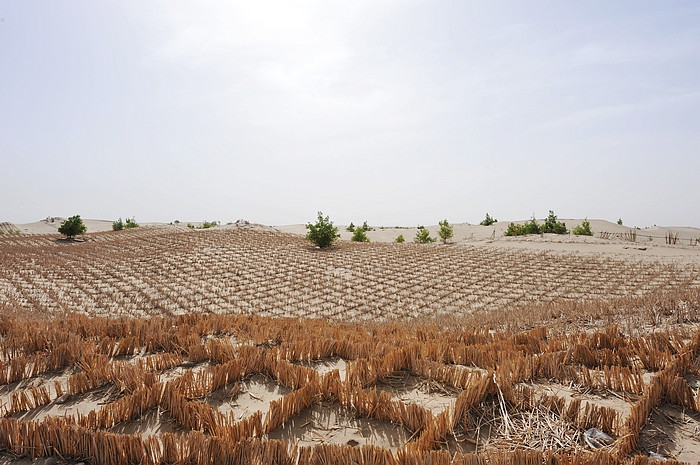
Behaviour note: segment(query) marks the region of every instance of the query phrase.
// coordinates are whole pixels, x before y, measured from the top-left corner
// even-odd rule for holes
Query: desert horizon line
[[[245,222],[269,226],[284,226],[303,225],[314,221],[310,219],[305,221],[289,222],[269,222],[246,218],[227,219],[227,220],[205,218],[196,220],[190,219],[183,220],[176,218],[172,220],[146,219],[137,218],[136,215],[112,218],[102,217],[88,217],[78,213],[65,216],[60,215],[50,216],[27,222],[12,221],[0,218],[0,223],[9,223],[19,226],[45,222],[52,219],[66,219],[74,215],[78,215],[84,220],[89,221],[112,222],[122,219],[136,219],[144,224],[195,224],[207,222],[215,222],[221,225],[230,225],[239,222]],[[385,229],[398,228],[417,228],[421,226],[431,227],[437,226],[439,221],[446,219],[452,224],[476,226],[480,225],[480,221],[453,221],[448,218],[436,217],[435,223],[419,222],[412,224],[387,222],[383,223],[362,219],[347,221],[335,221],[330,214],[323,212],[324,216],[329,216],[333,223],[342,226],[347,226],[351,224],[366,222],[371,226]],[[700,229],[700,226],[676,224],[650,224],[641,226],[637,224],[629,224],[621,217],[617,219],[598,218],[589,216],[585,217],[564,217],[556,215],[561,221],[598,221],[607,222],[635,229],[645,229],[654,227],[665,228],[689,228]],[[532,219],[543,221],[548,217],[544,216],[531,215],[530,217],[501,219],[495,219],[494,223],[512,223],[526,222]]]

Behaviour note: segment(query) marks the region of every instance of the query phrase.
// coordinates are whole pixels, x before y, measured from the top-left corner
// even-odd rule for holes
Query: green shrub
[[[515,236],[546,233],[563,234],[568,234],[565,223],[557,221],[557,217],[551,209],[547,218],[544,224],[540,226],[537,222],[534,216],[527,222],[521,225],[510,223],[504,235],[507,236]]]
[[[618,226],[619,225],[623,225],[623,222],[621,218],[620,217],[617,221]]]
[[[568,232],[565,223],[557,221],[557,217],[551,209],[547,218],[541,229],[542,233],[567,234]]]
[[[428,230],[421,226],[418,230],[415,237],[414,238],[414,242],[419,243],[431,243],[436,241],[436,239],[431,237]]]
[[[593,236],[593,233],[590,228],[590,224],[587,219],[584,219],[581,225],[579,225],[573,228],[572,233],[579,236],[583,235],[588,236]]]
[[[523,230],[525,235],[530,234],[540,234],[543,232],[542,227],[538,224],[536,220],[533,216],[530,220],[523,225]]]
[[[542,232],[542,228],[538,224],[534,217],[527,222],[521,225],[520,224],[510,223],[504,235],[507,236],[518,236],[532,234],[539,234]]]
[[[136,223],[134,218],[129,219],[127,217],[126,221],[122,221],[121,216],[118,220],[112,223],[112,229],[115,231],[120,231],[120,230],[139,227],[140,226]]]
[[[352,241],[359,242],[370,242],[369,238],[368,238],[364,229],[359,227],[357,228],[356,228],[351,239]]]
[[[191,229],[195,229],[195,226],[191,223],[188,222],[186,226]]]
[[[523,235],[525,234],[524,229],[524,225],[518,225],[512,222],[508,225],[507,229],[504,234],[506,236],[518,236]]]
[[[211,222],[204,220],[201,225],[196,228],[197,229],[207,229],[218,226],[220,223],[217,221],[211,221]],[[188,226],[189,228],[189,223]]]
[[[316,224],[307,223],[306,227],[309,231],[306,236],[306,239],[313,243],[318,247],[323,248],[331,246],[340,236],[338,232],[338,228],[334,227],[328,216],[324,218],[321,212],[319,210]]]
[[[58,229],[58,232],[66,236],[70,239],[78,235],[83,234],[87,231],[87,229],[79,215],[75,215],[62,222],[62,223]]]
[[[438,223],[440,227],[438,234],[443,244],[447,243],[447,241],[453,237],[453,228],[446,219]]]
[[[362,226],[357,226],[357,227],[351,222],[349,226],[345,230],[349,232],[354,232],[358,229],[360,229],[364,231],[365,232],[373,231],[376,229],[374,228],[369,226],[366,220],[365,220]]]
[[[405,241],[404,237],[401,233],[395,240],[394,242],[397,243],[404,243]]]
[[[485,226],[489,226],[497,222],[499,220],[492,218],[487,212],[485,218],[480,224],[480,225]]]

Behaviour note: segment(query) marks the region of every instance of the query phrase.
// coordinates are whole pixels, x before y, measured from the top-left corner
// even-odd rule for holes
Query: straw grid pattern
[[[59,242],[56,236],[0,236],[0,310],[62,314],[79,311],[92,316],[128,316],[175,315],[196,312],[254,314],[260,316],[291,316],[342,320],[379,320],[395,318],[432,317],[439,314],[458,315],[555,302],[573,302],[644,296],[662,290],[700,284],[700,269],[659,264],[633,263],[608,258],[569,254],[564,257],[555,253],[479,247],[465,245],[365,244],[342,242],[331,250],[316,250],[300,236],[264,231],[231,229],[195,231],[144,227],[126,231],[89,234],[86,243],[74,244]]]
[[[5,316],[0,319],[0,384],[4,385],[0,424],[0,448],[15,454],[38,457],[53,455],[107,465],[184,463],[188,464],[257,463],[300,464],[590,464],[647,463],[648,458],[635,454],[639,433],[652,409],[664,401],[694,411],[700,410],[700,397],[683,375],[699,372],[700,332],[662,332],[646,338],[623,338],[617,326],[593,333],[554,337],[544,327],[517,333],[472,330],[452,331],[425,324],[419,328],[398,323],[376,324],[340,324],[317,320],[275,319],[248,316],[196,315],[142,319],[109,319],[72,315],[49,322]],[[382,421],[390,428],[403,429],[409,439],[392,450],[371,444],[326,444],[304,447],[290,441],[271,440],[268,436],[308,408],[334,402],[357,417]],[[257,374],[289,389],[289,394],[271,402],[264,416],[260,411],[241,419],[218,411],[205,401],[208,395]],[[617,440],[602,450],[589,450],[581,440],[566,445],[545,444],[537,448],[522,440],[515,420],[528,412],[545,412],[575,433],[595,426]],[[379,381],[403,372],[450,387],[458,393],[454,402],[438,414],[416,404],[399,401],[377,387]],[[629,415],[623,418],[618,411],[590,402],[570,401],[532,389],[527,382],[543,379],[614,391],[633,399]],[[453,436],[469,434],[477,415],[490,407],[500,412],[507,427],[491,445],[469,453],[451,451],[445,446]],[[148,435],[115,433],[114,428],[155,411],[168,414],[179,431]],[[39,415],[59,403],[75,401],[109,388],[110,399],[90,412]],[[312,362],[339,356],[348,363],[343,377],[337,369],[321,374],[312,368]]]

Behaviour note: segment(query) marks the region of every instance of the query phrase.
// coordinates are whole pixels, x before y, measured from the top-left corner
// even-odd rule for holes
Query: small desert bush
[[[397,243],[404,243],[405,241],[403,234],[400,234],[395,240],[394,242]]]
[[[549,214],[542,227],[541,232],[545,233],[564,234],[568,233],[565,223],[557,221],[557,216],[555,215],[553,210],[549,210]]]
[[[432,243],[436,241],[436,239],[431,237],[429,231],[425,228],[421,226],[420,226],[414,238],[414,242],[419,243]]]
[[[80,217],[80,215],[74,215],[63,222],[58,229],[58,232],[66,236],[70,239],[78,235],[83,234],[87,231],[87,228]]]
[[[358,229],[359,229],[365,232],[373,231],[376,229],[368,225],[367,221],[364,221],[362,226],[357,227],[351,222],[349,226],[345,230],[349,232],[354,232]]]
[[[514,236],[549,233],[560,234],[568,234],[565,223],[557,221],[557,217],[551,209],[548,216],[543,225],[539,225],[534,217],[534,216],[527,222],[521,225],[513,223],[510,223],[504,235],[507,236]]]
[[[124,222],[120,217],[117,221],[113,222],[112,227],[113,231],[121,231],[119,230],[134,228],[139,227],[139,224],[135,222],[134,218],[129,219],[128,217]]]
[[[331,246],[340,236],[338,232],[338,228],[333,225],[328,216],[324,217],[319,210],[316,224],[309,223],[305,226],[309,231],[306,236],[306,239],[313,243],[318,247],[323,248]]]
[[[579,225],[573,228],[572,233],[575,235],[580,235],[590,236],[594,235],[590,228],[590,224],[587,219],[584,219],[584,220],[581,225]]]
[[[516,224],[511,222],[508,226],[507,231],[503,234],[506,236],[518,236],[532,234],[542,234],[541,226],[537,222],[534,217],[527,222],[523,224]]]
[[[352,241],[359,242],[370,242],[369,238],[368,238],[364,229],[359,227],[355,229],[353,235],[351,239]]]
[[[196,228],[199,229],[207,229],[218,226],[221,223],[217,221],[211,221],[211,222],[204,220],[201,225]]]
[[[489,226],[497,222],[498,220],[490,216],[489,213],[486,213],[486,215],[485,219],[481,222],[480,221],[480,225],[485,226]]]
[[[512,222],[511,222],[504,233],[505,236],[515,236],[524,235],[523,225],[518,225]]]
[[[438,234],[443,244],[447,243],[448,240],[452,238],[454,233],[453,228],[446,219],[438,223],[440,227]]]

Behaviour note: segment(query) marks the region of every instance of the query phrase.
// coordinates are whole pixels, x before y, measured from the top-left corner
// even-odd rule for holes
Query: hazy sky
[[[138,221],[249,220],[273,225],[312,221],[320,209],[338,224],[367,221],[376,225],[407,225],[481,221],[487,211],[500,220],[544,217],[551,208],[562,218],[583,217],[625,221],[628,225],[700,226],[700,2],[644,1],[291,1],[1,1],[0,9],[0,221],[32,222],[50,215],[106,219],[135,216]]]

